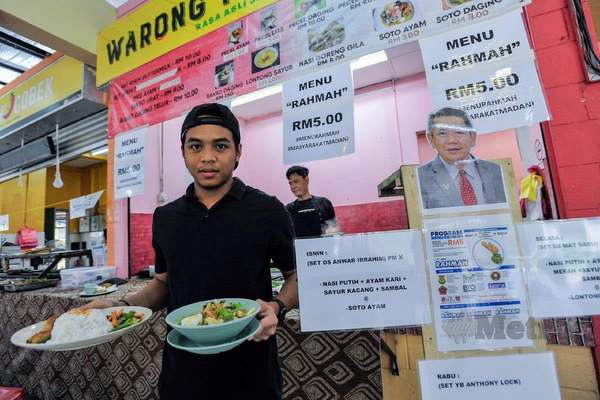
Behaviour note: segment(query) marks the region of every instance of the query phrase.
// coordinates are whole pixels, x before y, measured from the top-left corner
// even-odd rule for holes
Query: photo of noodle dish
[[[413,18],[414,14],[414,8],[413,4],[409,1],[395,1],[384,6],[382,11],[380,12],[379,17],[382,24],[386,27],[390,27],[405,23],[409,21]]]
[[[112,307],[104,309],[73,309],[57,317],[53,316],[44,321],[19,330],[12,336],[11,341],[16,346],[45,350],[65,351],[83,348],[107,342],[123,334],[128,330],[148,320],[152,314],[152,310],[142,307]]]

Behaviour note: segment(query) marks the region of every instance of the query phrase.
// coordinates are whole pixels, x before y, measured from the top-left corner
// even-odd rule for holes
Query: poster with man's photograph
[[[431,114],[428,119],[426,136],[429,143],[437,153],[435,157],[417,168],[417,181],[423,215],[499,209],[509,208],[504,175],[501,166],[496,163],[477,158],[472,152],[476,145],[477,139],[477,134],[467,114],[462,110],[451,108],[443,108]]]

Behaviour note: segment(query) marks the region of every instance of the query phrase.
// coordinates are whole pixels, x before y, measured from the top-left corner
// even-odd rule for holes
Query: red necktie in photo
[[[462,200],[464,205],[470,206],[471,205],[477,205],[478,203],[476,195],[473,187],[464,169],[464,165],[462,163],[458,165],[458,169],[460,177],[460,181],[459,183]]]

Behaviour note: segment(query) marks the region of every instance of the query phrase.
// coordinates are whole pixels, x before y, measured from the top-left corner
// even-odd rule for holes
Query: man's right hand
[[[102,309],[106,308],[119,306],[119,304],[117,300],[102,299],[98,299],[77,308],[81,310],[94,309]]]

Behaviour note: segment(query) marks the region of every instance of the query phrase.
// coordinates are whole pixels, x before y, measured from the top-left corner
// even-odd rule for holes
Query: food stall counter
[[[158,399],[157,386],[161,368],[162,350],[167,332],[164,310],[153,314],[150,320],[112,342],[80,350],[64,352],[37,351],[16,347],[10,343],[11,335],[23,327],[46,319],[52,314],[59,314],[86,303],[89,299],[79,297],[82,288],[65,289],[54,287],[19,293],[0,292],[0,386],[23,388],[29,400],[81,399]],[[351,399],[377,400],[382,398],[381,373],[379,354],[379,336],[377,332],[361,331],[301,333],[298,312],[293,309],[278,330],[277,339],[284,382],[283,399],[317,399],[345,397]],[[117,299],[140,290],[147,284],[148,280],[132,279],[116,291],[100,297]]]

